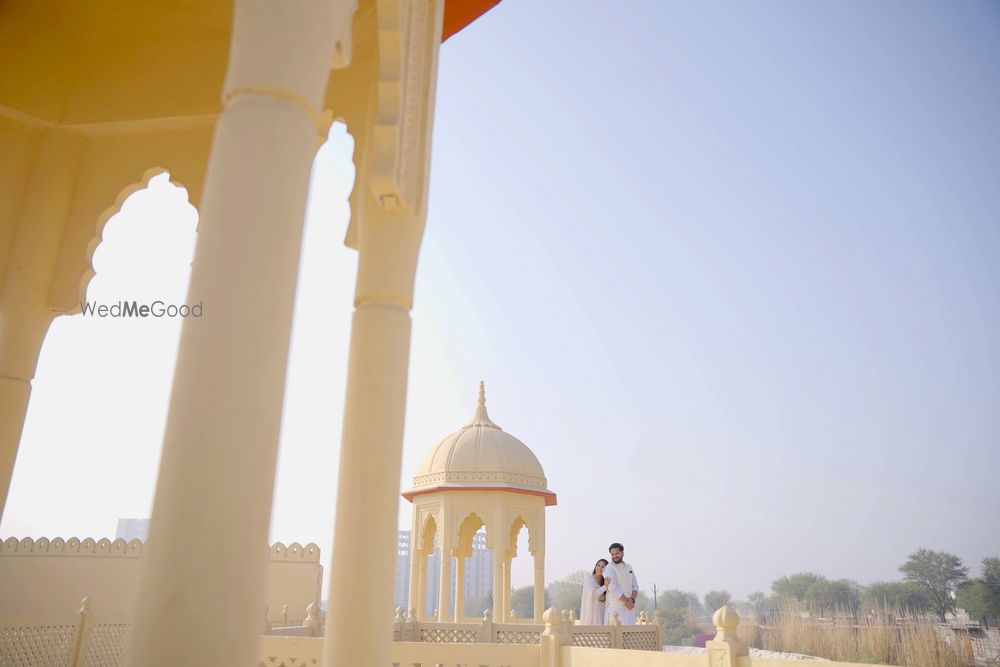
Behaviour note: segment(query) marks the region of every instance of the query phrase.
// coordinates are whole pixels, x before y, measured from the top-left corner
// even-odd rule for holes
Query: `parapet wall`
[[[143,551],[147,547],[141,540],[78,539],[12,538],[0,542],[0,616],[65,614],[75,612],[82,598],[88,597],[92,605],[106,613],[130,614],[135,603]],[[319,546],[311,543],[304,546],[298,543],[287,545],[279,542],[269,546],[266,597],[270,620],[280,623],[283,604],[288,606],[288,623],[301,622],[310,603],[319,605],[322,582]],[[212,559],[211,549],[205,549],[205,560]]]

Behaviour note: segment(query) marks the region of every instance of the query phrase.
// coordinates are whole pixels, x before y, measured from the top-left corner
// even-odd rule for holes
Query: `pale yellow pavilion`
[[[451,600],[451,555],[456,558],[456,589],[454,593],[454,621],[461,621],[464,598],[464,560],[472,555],[473,536],[482,527],[486,527],[487,547],[493,550],[493,618],[507,620],[511,611],[511,563],[516,554],[517,538],[522,528],[528,529],[528,549],[534,560],[534,623],[542,623],[544,596],[545,507],[556,504],[556,495],[548,489],[545,474],[536,456],[525,444],[493,422],[487,414],[484,384],[480,383],[478,405],[473,419],[464,427],[441,440],[426,457],[414,478],[413,489],[403,494],[413,505],[409,607],[420,619],[425,609],[426,571],[427,557],[437,544],[441,549],[437,621],[447,621]]]

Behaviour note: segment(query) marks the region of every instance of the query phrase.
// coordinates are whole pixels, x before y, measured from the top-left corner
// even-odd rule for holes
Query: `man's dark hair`
[[[624,547],[621,543],[615,542],[616,543],[612,543],[609,547],[609,552],[612,550],[617,549],[623,552],[624,552]]]

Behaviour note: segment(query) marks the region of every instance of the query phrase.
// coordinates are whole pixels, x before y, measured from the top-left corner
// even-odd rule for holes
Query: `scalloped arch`
[[[460,517],[456,520],[453,532],[453,547],[468,557],[472,555],[472,548],[474,537],[480,528],[484,528],[487,524],[486,520],[483,516],[481,510],[471,509],[459,513]]]
[[[431,551],[433,548],[433,541],[436,536],[438,529],[438,520],[436,514],[432,512],[428,512],[423,519],[417,539],[416,549],[411,544],[411,551]],[[430,545],[426,544],[430,540]]]
[[[166,167],[156,166],[146,170],[138,181],[128,184],[119,191],[112,204],[98,215],[94,234],[88,242],[85,249],[85,270],[80,280],[79,287],[79,302],[85,301],[90,283],[96,274],[93,264],[93,258],[96,250],[102,242],[104,230],[111,218],[119,212],[127,199],[133,194],[148,187],[151,180],[155,177],[170,172]],[[189,189],[184,183],[171,178],[170,183],[177,187]],[[74,314],[81,312],[78,306],[65,314]],[[188,204],[194,205],[188,195]]]
[[[530,543],[531,531],[531,525],[527,518],[521,513],[516,513],[510,523],[508,529],[508,546],[507,550],[511,557],[516,557],[517,553],[517,542],[522,530],[526,529],[528,533],[528,538]]]

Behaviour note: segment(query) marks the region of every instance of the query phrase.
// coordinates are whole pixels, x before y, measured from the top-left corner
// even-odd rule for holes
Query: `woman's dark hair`
[[[592,575],[597,575],[597,565],[603,563],[606,567],[609,563],[607,560],[602,558],[597,561],[593,570]],[[607,593],[606,591],[599,596],[598,600],[601,602],[605,602]],[[601,574],[601,581],[599,582],[602,586],[608,583],[608,579]]]

